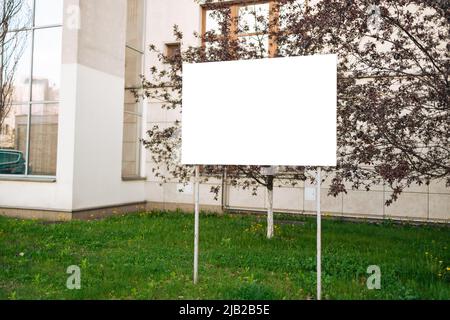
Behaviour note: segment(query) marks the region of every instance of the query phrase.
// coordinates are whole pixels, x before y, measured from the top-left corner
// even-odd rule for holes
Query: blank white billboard
[[[336,135],[337,55],[319,55],[312,56],[188,64],[183,64],[182,148],[182,163],[196,165],[274,165],[309,166],[336,166]]]

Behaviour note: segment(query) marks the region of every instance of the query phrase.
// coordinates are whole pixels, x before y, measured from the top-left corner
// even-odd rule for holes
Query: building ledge
[[[51,183],[55,183],[56,182],[56,178],[55,177],[25,176],[24,176],[4,175],[0,175],[0,182],[3,181],[27,182]]]
[[[147,177],[122,177],[122,181],[126,182],[135,181],[146,181],[147,179]]]
[[[30,208],[24,208],[0,207],[0,216],[22,219],[28,219],[55,222],[75,220],[88,220],[99,219],[114,216],[121,216],[127,214],[131,214],[146,211],[147,202],[143,201],[141,202],[120,204],[101,207],[71,210],[67,210]]]

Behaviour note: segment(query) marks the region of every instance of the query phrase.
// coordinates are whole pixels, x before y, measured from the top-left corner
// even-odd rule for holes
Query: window
[[[141,77],[143,67],[144,45],[143,37],[145,4],[145,0],[127,0],[127,20],[125,66],[125,90],[123,134],[122,167],[122,178],[136,178],[140,177],[141,154],[142,122],[142,103],[136,99],[135,94],[136,90],[140,88],[141,84]]]
[[[270,5],[269,3],[261,3],[263,4],[242,5],[237,8],[237,35],[239,42],[242,46],[251,48],[252,47],[260,49],[260,57],[269,57],[269,35],[263,31],[268,30]]]
[[[245,47],[253,47],[261,50],[260,55],[262,57],[275,56],[276,52],[276,46],[275,42],[269,41],[268,31],[270,30],[271,19],[275,19],[277,14],[276,5],[276,1],[264,1],[233,1],[225,8],[215,9],[213,4],[203,7],[203,34],[212,31],[220,37],[222,34],[221,25],[217,22],[224,18],[229,17],[230,25],[229,24],[230,36],[239,41],[239,44]],[[229,10],[224,14],[219,13],[221,10]],[[206,43],[207,46],[213,46],[213,43]]]
[[[4,67],[2,78],[3,85],[10,80],[11,88],[10,103],[6,104],[0,116],[0,174],[10,174],[30,176],[56,176],[58,119],[61,58],[61,42],[63,11],[63,0],[26,0],[15,20],[10,25],[7,38],[2,47],[2,63]]]
[[[307,0],[297,0],[283,4],[279,4],[278,1],[262,0],[242,0],[238,1],[230,1],[229,5],[222,3],[213,3],[203,6],[202,13],[202,34],[213,31],[217,38],[222,36],[221,25],[217,22],[226,17],[229,21],[229,33],[231,37],[238,41],[241,46],[249,48],[256,48],[260,50],[259,57],[272,57],[276,56],[279,49],[276,39],[271,38],[269,34],[277,31],[284,27],[284,22],[280,17],[290,10],[295,10],[300,9]],[[209,40],[204,44],[209,47],[214,46],[214,41]]]
[[[178,43],[168,43],[164,46],[166,46],[166,56],[170,59],[174,58],[175,56],[180,54],[180,44]]]

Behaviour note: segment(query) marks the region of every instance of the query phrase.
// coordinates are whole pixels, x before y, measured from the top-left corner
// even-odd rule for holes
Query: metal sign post
[[[274,228],[273,207],[273,184],[272,186],[267,188],[267,202],[268,200],[267,207],[268,207],[267,214],[267,237],[268,239],[272,239],[274,235]],[[268,179],[273,181],[273,176],[268,176]]]
[[[320,204],[321,192],[320,194],[321,188],[321,169],[320,166],[317,170],[316,183],[316,197],[317,219],[317,300],[321,300],[321,211]]]
[[[198,266],[199,244],[199,166],[196,166],[195,169],[194,193],[195,201],[195,207],[194,209],[195,215],[194,230],[194,273],[193,278],[194,284],[197,284],[198,280]]]

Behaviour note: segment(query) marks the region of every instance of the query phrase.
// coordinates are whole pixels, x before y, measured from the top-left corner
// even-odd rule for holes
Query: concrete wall
[[[347,194],[342,194],[336,197],[326,195],[329,190],[326,182],[321,189],[321,207],[324,213],[335,216],[371,218],[380,219],[387,218],[401,220],[434,221],[450,221],[450,194],[444,184],[435,183],[429,186],[408,188],[394,204],[388,207],[383,204],[391,196],[387,187],[377,186],[368,192],[348,189]],[[274,206],[277,211],[299,213],[315,213],[315,198],[307,198],[308,188],[314,190],[315,186],[302,182],[299,187],[279,187],[274,189]],[[250,193],[228,187],[227,196],[225,203],[231,208],[248,209],[261,209],[266,207],[266,191],[262,189],[260,195],[252,197]]]
[[[184,35],[183,47],[199,44],[198,39],[193,36],[194,31],[199,31],[201,26],[201,13],[200,6],[192,0],[147,0],[147,22],[146,43],[155,45],[161,50],[165,50],[165,43],[174,43],[173,27],[176,23]],[[146,170],[147,174],[146,189],[146,199],[152,203],[150,207],[167,208],[174,208],[178,207],[188,209],[193,202],[194,196],[192,190],[192,186],[188,186],[183,192],[179,192],[181,186],[175,181],[161,185],[159,180],[152,172],[153,164],[151,159],[151,155],[146,150]],[[151,100],[147,102],[147,127],[151,128],[155,125],[162,127],[169,125],[182,118],[179,112],[175,110],[167,111],[161,109],[162,101]],[[146,76],[150,76],[149,73],[150,67],[154,65],[159,65],[155,54],[150,54],[146,52],[145,64]],[[213,197],[204,191],[206,186],[202,186],[202,206],[208,203],[220,208],[220,202],[211,202],[209,199]]]
[[[76,57],[77,61],[64,60],[65,65],[75,68],[76,96],[74,154],[73,209],[78,210],[88,208],[139,202],[144,201],[144,183],[140,181],[123,182],[121,174],[123,119],[126,18],[127,0],[79,0],[81,11],[81,28],[78,32],[78,53]]]

